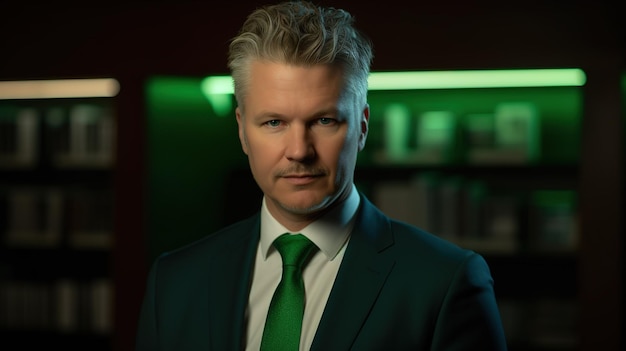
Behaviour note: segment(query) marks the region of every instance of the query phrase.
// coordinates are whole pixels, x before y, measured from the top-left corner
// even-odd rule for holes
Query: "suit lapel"
[[[210,264],[208,301],[209,305],[209,321],[208,332],[210,332],[211,349],[218,350],[239,350],[243,349],[242,343],[245,329],[245,315],[248,299],[252,269],[259,239],[259,217],[256,215],[256,219],[251,221],[249,226],[244,226],[239,233],[228,233],[234,238],[226,249],[217,254]]]
[[[365,197],[361,196],[361,208],[357,216],[357,220],[337,276],[330,295],[312,345],[311,350],[349,350],[359,332],[394,265],[395,261],[390,255],[383,255],[384,251],[393,245],[393,238],[389,226],[388,218],[378,211]]]

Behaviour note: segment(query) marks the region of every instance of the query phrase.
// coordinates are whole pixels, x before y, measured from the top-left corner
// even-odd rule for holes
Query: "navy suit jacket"
[[[506,350],[506,344],[493,289],[493,281],[487,264],[479,254],[461,248],[417,228],[388,218],[362,195],[356,223],[310,350],[330,351],[358,350],[458,350],[479,351]],[[138,351],[241,350],[245,347],[245,315],[255,255],[260,234],[260,218],[259,213],[187,246],[159,257],[151,268],[139,322],[136,347]]]

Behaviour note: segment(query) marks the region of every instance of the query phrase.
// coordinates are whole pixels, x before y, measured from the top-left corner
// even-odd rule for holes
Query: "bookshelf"
[[[587,78],[581,69],[517,70],[430,71],[426,72],[390,72],[398,75],[396,79],[413,79],[406,83],[370,91],[370,134],[356,172],[357,185],[388,215],[426,229],[461,246],[481,253],[490,264],[509,346],[513,350],[578,350],[578,322],[577,263],[579,234],[578,201],[583,87]]]
[[[66,349],[109,349],[112,328],[114,285],[111,278],[110,263],[113,244],[113,220],[114,198],[111,180],[115,165],[116,114],[114,100],[117,90],[114,79],[50,79],[46,80],[0,81],[0,326],[2,338],[29,348],[54,346]]]

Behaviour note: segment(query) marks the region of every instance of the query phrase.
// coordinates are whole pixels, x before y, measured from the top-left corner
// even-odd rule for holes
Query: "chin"
[[[307,196],[306,199],[300,199],[304,201],[291,201],[279,202],[281,207],[286,210],[292,213],[302,215],[310,215],[322,211],[328,207],[332,202],[332,198],[333,200],[335,196],[329,195],[319,198],[315,196]]]

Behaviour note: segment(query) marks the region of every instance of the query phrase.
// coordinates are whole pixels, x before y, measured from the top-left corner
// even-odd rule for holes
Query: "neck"
[[[285,207],[278,203],[273,202],[268,198],[266,196],[268,210],[277,221],[291,232],[297,232],[342,205],[349,196],[352,190],[353,186],[351,185],[345,189],[335,198],[330,201],[326,204],[321,204],[317,210],[297,211]]]

